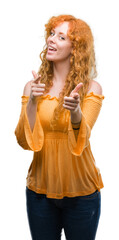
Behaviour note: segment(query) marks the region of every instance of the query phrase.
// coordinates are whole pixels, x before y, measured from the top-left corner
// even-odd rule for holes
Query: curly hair
[[[96,66],[95,62],[94,41],[92,33],[90,28],[87,23],[82,20],[78,19],[71,15],[60,15],[55,17],[55,16],[51,17],[47,24],[45,26],[45,38],[46,42],[51,32],[51,30],[60,24],[64,22],[64,21],[69,22],[69,27],[68,32],[67,34],[72,44],[72,50],[70,60],[70,70],[65,81],[65,83],[64,87],[62,91],[59,95],[59,103],[57,107],[55,108],[52,121],[51,120],[51,125],[53,129],[56,125],[56,123],[59,119],[61,113],[66,114],[67,114],[67,110],[63,108],[64,96],[69,96],[71,92],[75,87],[78,83],[82,82],[83,83],[83,87],[81,88],[79,92],[80,96],[80,103],[82,107],[82,105],[83,99],[87,92],[89,84],[89,81],[97,76]],[[38,72],[41,76],[41,83],[45,83],[46,87],[45,89],[45,93],[47,93],[52,86],[53,84],[53,62],[46,59],[47,49],[47,44],[45,44],[44,48],[40,55],[40,58],[42,62]]]

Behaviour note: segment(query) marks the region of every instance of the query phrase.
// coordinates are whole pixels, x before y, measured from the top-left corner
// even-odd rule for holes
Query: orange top
[[[64,196],[71,197],[87,195],[92,193],[96,190],[100,190],[103,186],[101,175],[99,170],[96,166],[94,157],[91,150],[89,141],[91,130],[99,114],[102,103],[104,96],[95,94],[92,92],[85,96],[83,103],[82,110],[82,118],[80,128],[79,130],[74,130],[71,122],[70,115],[70,111],[67,110],[67,114],[65,118],[62,115],[56,126],[56,130],[53,132],[50,126],[50,121],[53,115],[54,110],[58,104],[58,99],[55,97],[51,97],[50,95],[42,96],[39,99],[35,123],[34,127],[33,132],[31,131],[26,111],[26,107],[28,100],[29,96],[22,96],[22,108],[20,118],[17,126],[15,132],[17,140],[22,148],[34,151],[33,160],[29,168],[27,178],[27,187],[32,190],[38,193],[45,194],[49,198],[55,198],[60,199],[64,197]],[[64,126],[66,128],[65,133],[64,130]]]

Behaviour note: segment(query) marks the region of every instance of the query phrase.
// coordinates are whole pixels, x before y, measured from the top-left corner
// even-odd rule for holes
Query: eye
[[[55,34],[52,30],[50,33],[50,36],[54,36]]]
[[[64,40],[66,39],[62,36],[60,36],[58,37],[62,40]]]

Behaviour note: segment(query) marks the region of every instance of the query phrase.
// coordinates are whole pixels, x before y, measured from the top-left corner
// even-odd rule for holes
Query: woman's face
[[[48,37],[47,42],[47,50],[46,59],[50,61],[56,62],[60,62],[69,59],[70,57],[72,46],[71,42],[68,36],[67,35],[69,24],[68,22],[63,22],[55,28],[51,30],[50,36]]]

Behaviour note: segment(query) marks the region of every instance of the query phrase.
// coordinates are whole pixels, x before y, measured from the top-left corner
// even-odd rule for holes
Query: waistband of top
[[[68,133],[60,132],[56,131],[52,132],[54,131],[50,132],[45,132],[44,135],[45,139],[67,139],[68,135]]]

